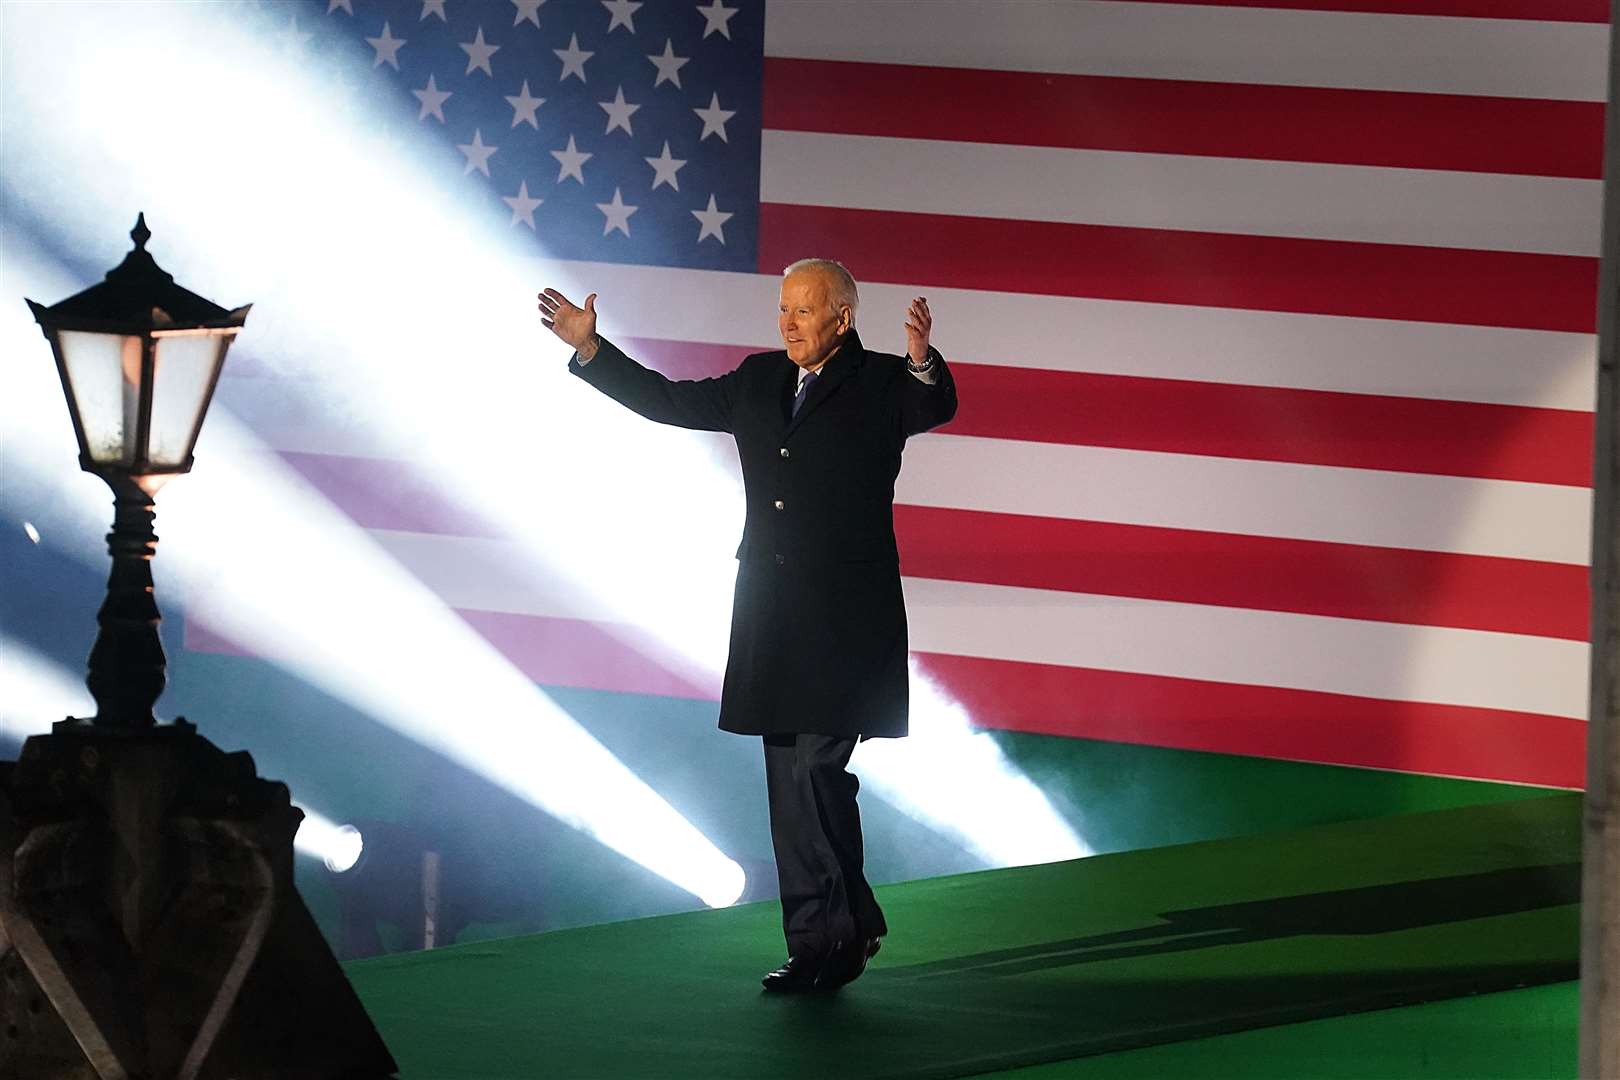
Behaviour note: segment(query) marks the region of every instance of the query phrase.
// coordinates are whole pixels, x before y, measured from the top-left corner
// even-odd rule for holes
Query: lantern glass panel
[[[132,465],[135,458],[140,387],[142,340],[140,336],[64,330],[59,332],[59,344],[72,395],[72,401],[83,431],[84,449],[95,463]]]
[[[155,335],[154,382],[147,460],[154,466],[175,467],[182,465],[190,455],[213,384],[215,373],[230,337],[216,331]]]

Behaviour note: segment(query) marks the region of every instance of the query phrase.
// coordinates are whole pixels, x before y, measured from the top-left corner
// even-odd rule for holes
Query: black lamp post
[[[152,709],[166,682],[150,563],[155,547],[153,495],[168,478],[186,471],[229,344],[244,324],[248,307],[229,311],[175,284],[144,249],[150,234],[141,218],[132,233],[136,247],[103,282],[48,308],[28,301],[52,348],[79,443],[81,466],[106,480],[115,496],[115,520],[108,542],[113,564],[86,679],[98,706],[94,719],[66,719],[25,742],[17,763],[0,761],[0,1078],[313,1080],[390,1077],[396,1066],[292,884],[292,840],[302,817],[284,784],[259,778],[250,754],[222,752],[182,718],[158,724]]]
[[[144,248],[150,235],[142,214],[131,233],[136,248],[101,283],[49,307],[27,300],[53,351],[80,449],[80,467],[101,477],[115,493],[115,520],[107,541],[113,562],[106,599],[99,613],[100,633],[90,655],[87,682],[98,708],[95,724],[116,727],[152,727],[153,706],[167,681],[150,565],[155,546],[153,497],[163,482],[192,468],[193,451],[228,348],[245,321],[251,305],[229,311],[177,285]]]

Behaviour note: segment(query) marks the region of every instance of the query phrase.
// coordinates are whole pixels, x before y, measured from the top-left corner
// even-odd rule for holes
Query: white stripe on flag
[[[1389,244],[1598,256],[1602,184],[1598,180],[1023,146],[766,130],[761,151],[761,199],[767,202],[905,212]]]
[[[946,435],[929,433],[910,440],[896,488],[897,503],[1465,554],[1498,556],[1583,565],[1589,562],[1590,492],[1581,488],[1520,482]]]
[[[1596,24],[1143,3],[1015,3],[990,0],[797,0],[767,7],[766,56],[1019,71],[1593,101],[1606,99],[1608,27]]]
[[[1587,711],[1585,680],[1590,647],[1585,643],[1519,635],[1009,587],[909,578],[904,581],[913,650],[1368,696],[1373,698],[1515,710],[1584,719]]]

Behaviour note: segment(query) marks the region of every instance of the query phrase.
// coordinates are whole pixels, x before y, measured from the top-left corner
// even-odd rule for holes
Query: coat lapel
[[[864,360],[864,349],[855,331],[851,329],[837,353],[826,362],[808,391],[805,400],[796,417],[790,419],[783,437],[790,436],[822,402],[835,392],[839,385],[857,370]],[[791,378],[796,379],[796,374],[790,374]],[[791,404],[791,390],[788,397]]]

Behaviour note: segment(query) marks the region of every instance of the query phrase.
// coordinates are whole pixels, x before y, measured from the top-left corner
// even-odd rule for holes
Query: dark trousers
[[[823,955],[835,942],[851,942],[888,933],[886,922],[863,872],[863,847],[857,803],[858,779],[845,769],[857,739],[803,733],[763,736],[770,820],[781,895],[784,931],[790,955]]]

